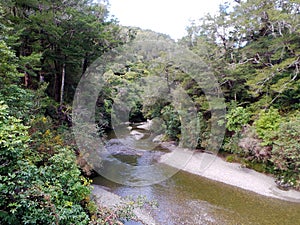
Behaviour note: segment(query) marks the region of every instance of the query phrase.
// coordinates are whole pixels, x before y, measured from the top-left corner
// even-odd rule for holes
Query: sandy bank
[[[200,153],[198,152],[193,154],[188,162],[181,168],[185,171],[208,178],[209,179],[224,183],[257,193],[266,196],[294,202],[300,202],[300,192],[294,190],[290,190],[286,191],[280,189],[276,186],[274,178],[247,168],[243,168],[240,164],[236,163],[231,163],[227,162],[220,158],[214,155],[206,153]],[[176,167],[176,163],[170,164],[167,160],[173,153],[176,150],[181,149],[173,145],[164,143],[162,147],[168,148],[172,152],[166,154],[161,157],[161,162]],[[183,153],[185,151],[182,149]]]

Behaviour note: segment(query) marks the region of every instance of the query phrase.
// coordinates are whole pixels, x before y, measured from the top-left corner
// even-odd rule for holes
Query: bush
[[[293,118],[286,122],[282,123],[279,127],[277,132],[275,132],[273,145],[272,154],[270,161],[275,164],[274,165],[277,172],[278,176],[283,178],[284,182],[289,183],[294,186],[300,189],[300,117],[296,118]]]
[[[86,206],[90,193],[89,182],[84,178],[80,176],[80,171],[75,162],[76,158],[73,151],[60,145],[57,141],[53,141],[56,145],[45,147],[48,148],[52,147],[55,151],[51,154],[48,154],[48,158],[44,157],[39,157],[38,150],[33,148],[29,148],[29,143],[37,140],[31,140],[28,131],[28,127],[24,126],[21,121],[13,117],[8,114],[9,107],[0,102],[0,161],[1,165],[0,170],[0,224],[88,224],[89,220],[89,215]],[[38,138],[42,139],[51,137],[54,139],[56,137],[48,130]],[[42,143],[47,141],[38,140]]]
[[[232,153],[241,154],[243,155],[243,151],[241,147],[239,146],[239,142],[242,137],[242,128],[250,121],[250,117],[251,115],[245,108],[241,107],[232,107],[226,116],[226,127],[228,131],[232,131],[233,135],[224,139],[223,149],[228,152]]]
[[[181,132],[181,125],[178,113],[175,110],[171,105],[167,105],[169,106],[164,107],[161,112],[163,120],[165,121],[165,132],[168,137],[173,140],[178,140]]]
[[[257,134],[259,138],[261,138],[263,142],[261,143],[264,145],[271,145],[272,143],[273,133],[277,131],[279,127],[281,122],[283,121],[277,109],[271,108],[270,109],[261,113],[258,120],[256,122],[255,120],[254,126]]]
[[[227,115],[226,116],[227,121],[226,126],[226,127],[229,131],[233,131],[237,132],[241,130],[243,126],[247,124],[249,122],[251,114],[244,108],[242,107],[237,107],[232,109],[231,109]]]
[[[232,163],[239,162],[240,162],[240,159],[236,156],[238,155],[233,154],[231,155],[226,156],[226,157],[225,161],[228,162]]]
[[[243,152],[241,148],[238,144],[239,144],[239,141],[241,137],[241,135],[240,133],[236,133],[231,137],[226,137],[224,141],[223,148],[224,151],[237,154],[242,154],[242,152]]]
[[[238,144],[240,148],[241,148],[243,153],[243,157],[246,157],[248,161],[255,162],[267,162],[270,157],[271,146],[264,146],[262,139],[258,138],[257,134],[254,128],[252,127],[246,127],[243,131],[242,138],[240,139]]]

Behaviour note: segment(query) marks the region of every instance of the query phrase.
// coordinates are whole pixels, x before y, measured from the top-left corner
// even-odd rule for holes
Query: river
[[[98,184],[104,186],[109,187],[113,193],[124,197],[129,196],[136,197],[140,195],[147,197],[147,199],[157,201],[159,205],[157,209],[151,209],[151,214],[158,224],[167,225],[179,225],[183,224],[190,225],[204,224],[233,225],[257,225],[295,225],[300,224],[300,204],[271,198],[260,195],[218,182],[182,171],[180,171],[172,177],[157,184],[139,187],[127,186],[116,183],[99,176],[94,179],[94,184]],[[155,151],[151,151],[153,154],[146,154],[142,156],[125,156],[115,155],[118,159],[133,165],[145,164],[153,162],[153,155],[163,153],[164,149],[157,148]],[[147,146],[141,141],[135,140],[134,136],[129,134],[121,137],[120,143],[127,144],[131,147],[135,146],[143,147],[147,152]],[[141,224],[129,220],[126,225]],[[115,141],[112,148],[120,148]],[[110,135],[111,140],[115,140],[116,136]]]

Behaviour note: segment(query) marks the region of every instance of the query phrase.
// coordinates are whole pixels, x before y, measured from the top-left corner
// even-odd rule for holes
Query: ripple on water
[[[293,225],[300,224],[300,203],[287,202],[276,199],[269,198],[246,191],[227,185],[181,171],[169,179],[155,185],[140,187],[134,187],[124,186],[107,180],[101,177],[95,178],[94,183],[110,187],[113,192],[124,197],[129,196],[145,195],[149,200],[157,200],[160,208],[152,210],[152,215],[157,221],[159,225],[196,225],[200,224],[211,225],[234,225],[238,224],[249,225]],[[152,153],[157,154],[149,149],[146,153],[138,157],[134,163],[148,164]],[[124,150],[120,146],[121,140],[113,140],[110,144],[112,153],[114,151]],[[139,169],[132,171],[133,174],[127,174],[126,177],[134,179],[134,173],[144,172]],[[138,222],[130,221],[125,225],[141,225]],[[126,158],[118,160],[130,163],[130,158]],[[128,143],[129,138],[125,138],[124,142]],[[140,148],[134,148],[135,151]]]

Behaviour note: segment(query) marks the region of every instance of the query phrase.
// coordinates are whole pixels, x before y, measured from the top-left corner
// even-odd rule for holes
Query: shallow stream
[[[112,182],[100,176],[94,179],[94,183],[111,188],[112,192],[121,196],[131,196],[135,197],[139,195],[146,196],[148,200],[153,200],[157,201],[159,205],[157,209],[151,209],[151,214],[158,224],[167,225],[179,225],[183,224],[190,225],[204,224],[233,225],[278,225],[296,225],[300,224],[300,204],[266,197],[228,185],[214,181],[182,171],[164,181],[150,186],[138,187],[126,186]],[[163,154],[166,150],[159,148],[149,150],[149,154],[138,155],[132,156],[116,154],[115,157],[122,161],[132,165],[149,164],[153,163],[158,155]],[[136,136],[128,134],[117,138],[121,142],[117,142],[113,133],[110,137],[114,144],[109,146],[115,148],[117,153],[124,144],[131,148],[143,149],[147,151],[147,144],[142,140],[136,140]],[[132,221],[125,223],[129,225],[140,224]]]

